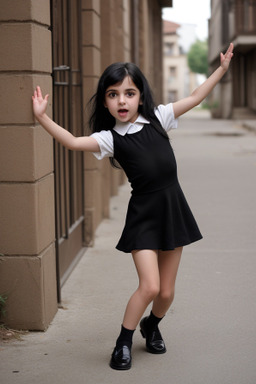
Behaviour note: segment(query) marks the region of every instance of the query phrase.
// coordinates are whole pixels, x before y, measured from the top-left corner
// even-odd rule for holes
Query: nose
[[[125,103],[125,99],[124,95],[120,95],[119,98],[119,103],[120,105],[124,105]]]

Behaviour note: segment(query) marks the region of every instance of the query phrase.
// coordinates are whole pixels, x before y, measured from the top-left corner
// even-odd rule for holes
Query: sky
[[[173,0],[173,8],[163,8],[163,19],[171,21],[181,24],[192,24],[196,25],[196,35],[198,39],[203,40],[207,39],[208,33],[208,20],[210,17],[210,0]]]

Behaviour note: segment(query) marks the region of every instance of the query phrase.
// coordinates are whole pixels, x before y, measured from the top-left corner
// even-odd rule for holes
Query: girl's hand
[[[226,72],[228,68],[231,60],[233,56],[233,45],[234,44],[230,43],[229,47],[225,54],[221,53],[220,56],[221,66]]]
[[[36,117],[41,116],[46,112],[46,110],[48,102],[49,95],[48,94],[43,98],[41,90],[39,86],[37,86],[33,96],[32,95],[33,105],[33,110],[34,114]]]
[[[193,91],[191,95],[174,103],[173,102],[173,106],[174,114],[176,118],[180,116],[189,110],[198,105],[205,99],[209,94],[220,80],[228,69],[231,60],[233,55],[233,45],[234,44],[230,43],[229,47],[225,54],[220,53],[220,58],[221,62],[220,66],[216,69],[206,81]]]

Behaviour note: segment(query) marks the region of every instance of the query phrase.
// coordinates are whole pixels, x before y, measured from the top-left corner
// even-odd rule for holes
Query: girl
[[[233,53],[233,44],[230,44],[226,54],[220,56],[220,66],[209,78],[188,97],[172,104],[155,108],[148,82],[137,66],[130,63],[116,63],[109,66],[101,76],[96,93],[92,99],[93,112],[89,122],[94,133],[88,137],[76,137],[52,121],[46,114],[48,95],[43,98],[40,88],[36,89],[32,97],[34,114],[39,123],[61,144],[72,150],[90,151],[99,159],[106,157],[117,160],[126,173],[132,187],[132,195],[129,203],[124,230],[117,246],[122,252],[131,252],[139,278],[139,285],[127,304],[119,336],[111,358],[110,365],[113,369],[126,370],[131,367],[131,350],[133,333],[139,322],[142,336],[146,339],[146,350],[154,354],[166,353],[166,347],[158,327],[159,323],[165,315],[174,298],[175,282],[182,252],[182,247],[198,240],[202,237],[179,185],[175,159],[166,131],[177,127],[177,118],[200,103],[211,91],[228,69]],[[152,301],[152,309],[150,315],[141,319],[144,312]]]

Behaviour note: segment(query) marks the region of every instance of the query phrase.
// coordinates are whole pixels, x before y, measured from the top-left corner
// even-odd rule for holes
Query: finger
[[[229,54],[227,53],[232,53],[233,49],[233,43],[230,43],[230,44],[226,53]]]
[[[230,52],[229,50],[225,56],[226,56],[226,58],[230,59],[234,56],[233,55],[232,49]]]
[[[38,97],[42,97],[42,94],[40,86],[37,86],[36,91],[37,89],[37,95]]]

